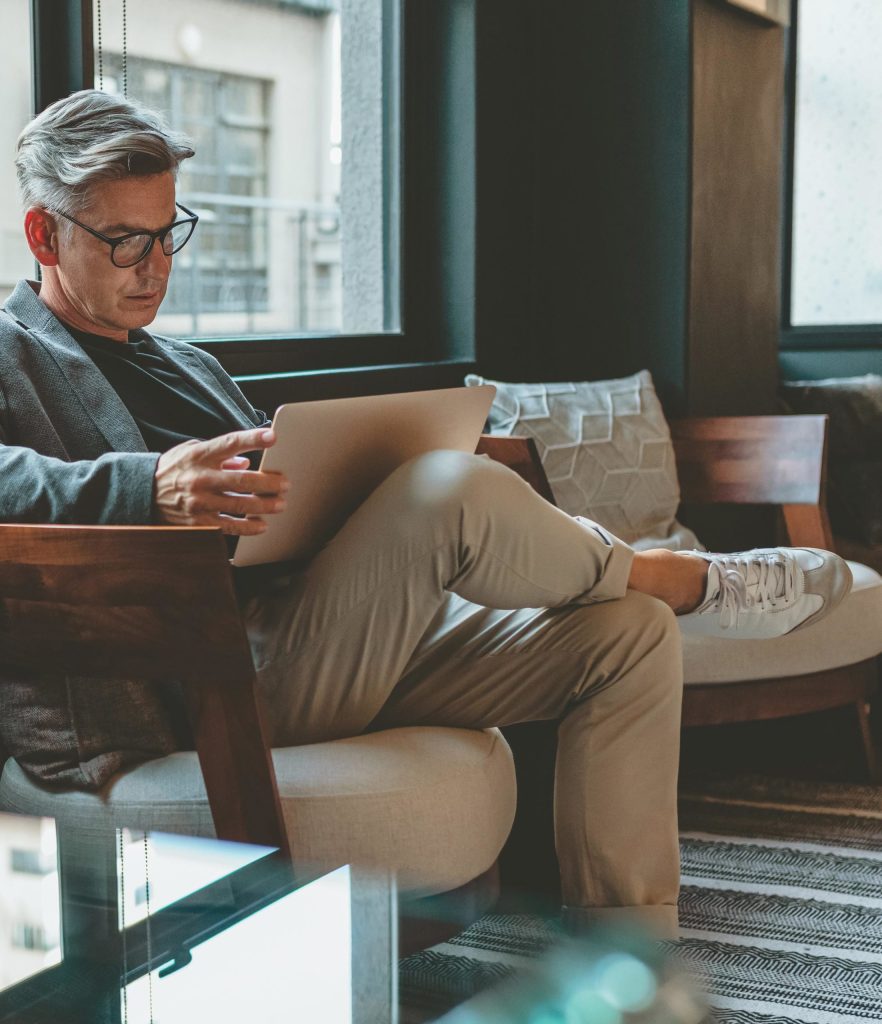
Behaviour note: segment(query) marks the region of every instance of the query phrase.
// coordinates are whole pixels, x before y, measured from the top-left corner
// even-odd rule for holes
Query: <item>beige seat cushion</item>
[[[517,796],[511,752],[500,732],[411,726],[332,742],[275,750],[273,755],[284,812],[295,857],[301,864],[335,866],[348,862],[396,869],[401,892],[407,896],[423,896],[454,889],[478,876],[494,863],[510,831]],[[11,759],[6,763],[0,783],[0,809],[54,817],[72,825],[91,828],[113,825],[200,835],[214,834],[196,753],[181,752],[143,764],[115,779],[102,792],[53,792],[32,782]]]
[[[875,570],[856,562],[849,562],[854,578],[852,591],[839,607],[816,624],[776,639],[754,640],[738,640],[684,635],[684,674],[686,684],[728,683],[799,675],[854,664],[882,653],[882,578]]]

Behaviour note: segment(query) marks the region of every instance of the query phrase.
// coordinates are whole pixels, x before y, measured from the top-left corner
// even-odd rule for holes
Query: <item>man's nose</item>
[[[137,265],[143,276],[167,277],[170,271],[171,263],[171,258],[163,252],[161,241],[157,237],[153,243],[149,252]]]

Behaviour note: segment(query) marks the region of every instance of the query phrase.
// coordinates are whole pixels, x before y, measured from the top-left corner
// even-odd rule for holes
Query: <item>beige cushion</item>
[[[816,624],[776,639],[740,640],[693,636],[684,636],[684,674],[686,684],[728,683],[799,675],[854,664],[882,653],[882,577],[874,570],[862,564],[849,561],[854,580],[852,591],[840,606]]]
[[[494,863],[511,829],[516,793],[512,755],[500,732],[411,726],[327,743],[275,750],[273,755],[286,822],[297,862],[334,867],[347,862],[395,869],[403,895],[420,896],[454,889],[478,876]],[[91,828],[112,825],[202,835],[214,833],[196,753],[182,752],[147,762],[119,776],[98,793],[78,791],[53,792],[32,782],[12,759],[6,763],[0,783],[0,809],[55,817],[72,825]]]

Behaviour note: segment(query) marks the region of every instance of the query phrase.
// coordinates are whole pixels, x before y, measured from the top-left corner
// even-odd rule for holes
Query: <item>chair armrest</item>
[[[833,549],[833,539],[825,503],[827,435],[827,416],[766,416],[762,417],[698,417],[674,420],[670,423],[683,503],[696,505],[725,504],[777,505],[781,508],[789,544]],[[512,468],[549,502],[556,504],[533,438],[481,435],[476,451]]]
[[[500,437],[488,435],[481,435],[475,454],[484,455],[507,466],[517,473],[543,497],[552,504],[556,504],[551,488],[541,462],[535,443],[531,437]]]
[[[288,852],[288,840],[257,693],[250,647],[234,592],[226,546],[219,530],[203,527],[14,525],[0,523],[0,662],[12,677],[20,670],[40,676],[60,671],[81,676],[86,687],[89,679],[176,679],[186,686],[197,750],[218,838],[278,846]]]

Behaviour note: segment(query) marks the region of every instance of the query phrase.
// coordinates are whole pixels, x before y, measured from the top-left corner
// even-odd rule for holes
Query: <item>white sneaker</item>
[[[775,638],[817,621],[836,607],[851,590],[852,573],[844,560],[831,552],[812,548],[767,548],[729,554],[691,552],[710,562],[705,599],[695,610],[679,617],[680,629],[687,634],[750,639]]]

